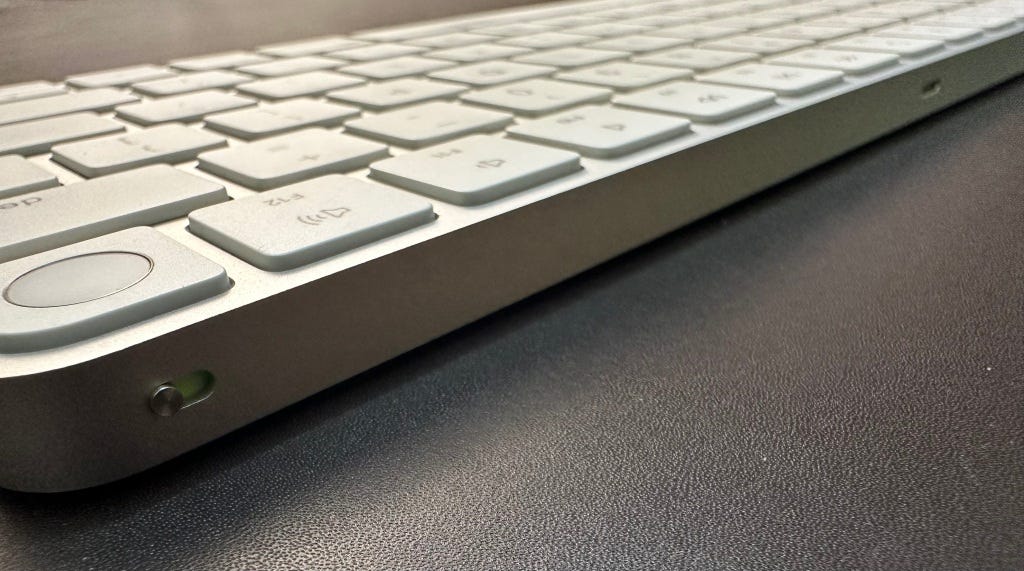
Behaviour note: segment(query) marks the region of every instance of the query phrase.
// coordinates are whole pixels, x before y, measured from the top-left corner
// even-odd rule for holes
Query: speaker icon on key
[[[314,214],[297,216],[296,219],[300,222],[304,224],[317,226],[330,219],[343,217],[346,213],[350,212],[350,208],[340,207],[338,208],[324,209]]]

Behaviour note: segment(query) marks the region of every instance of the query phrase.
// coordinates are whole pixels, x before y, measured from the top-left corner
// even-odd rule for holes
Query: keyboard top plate
[[[312,264],[284,274],[261,271],[230,256],[188,232],[183,217],[155,225],[158,230],[224,266],[237,285],[230,294],[204,304],[195,311],[177,312],[104,337],[102,342],[88,341],[76,345],[34,354],[0,356],[7,368],[3,374],[21,374],[51,368],[51,353],[58,353],[62,362],[71,363],[93,358],[111,350],[157,336],[345,269],[521,207],[596,180],[803,107],[975,47],[1020,32],[1021,26],[1018,22],[1011,27],[989,32],[984,36],[904,61],[903,65],[864,77],[848,76],[844,83],[826,88],[797,99],[781,97],[778,104],[721,124],[695,124],[691,135],[613,159],[584,158],[582,171],[492,203],[466,209],[436,201],[432,202],[439,217],[437,223],[320,263]],[[450,19],[415,27],[352,34],[354,38],[367,42],[386,41],[402,43],[407,35],[410,40],[452,32],[453,21],[473,34],[472,27],[497,26],[518,19],[518,11],[504,11],[496,14],[473,17],[480,20]],[[57,173],[65,184],[81,180],[79,176],[48,161],[45,155],[31,157],[32,162]],[[253,195],[255,191],[219,179],[232,197],[240,198]],[[533,12],[538,19],[565,17],[556,6]],[[210,178],[210,174],[197,171],[193,162],[177,166],[182,170]],[[366,178],[367,169],[348,173],[358,178]],[[128,133],[140,130],[140,126],[125,122]],[[229,137],[229,144],[234,147],[243,141]],[[409,151],[393,147],[393,154],[400,155]],[[602,4],[621,6],[622,1]],[[608,38],[594,37],[595,42]]]

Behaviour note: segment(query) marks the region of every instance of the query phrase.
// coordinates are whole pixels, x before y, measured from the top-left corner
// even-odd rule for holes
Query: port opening
[[[935,78],[923,84],[921,91],[921,97],[924,99],[929,99],[939,94],[942,86],[941,79]]]

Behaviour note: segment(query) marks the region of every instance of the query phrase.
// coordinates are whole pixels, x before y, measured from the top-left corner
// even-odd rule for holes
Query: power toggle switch
[[[184,397],[179,389],[171,385],[160,385],[153,393],[150,400],[150,407],[153,412],[159,416],[168,417],[172,416],[181,410],[184,406]]]
[[[197,404],[206,399],[212,394],[215,380],[213,374],[208,371],[200,370],[188,374],[156,387],[150,396],[149,404],[152,411],[159,416],[168,417],[175,415],[181,410]]]

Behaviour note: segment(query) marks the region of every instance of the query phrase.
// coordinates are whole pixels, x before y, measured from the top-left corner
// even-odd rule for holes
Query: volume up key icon
[[[342,218],[346,213],[350,212],[350,208],[340,207],[338,208],[325,209],[313,214],[302,215],[295,217],[298,221],[304,224],[316,226],[321,224],[325,221],[335,218]]]

